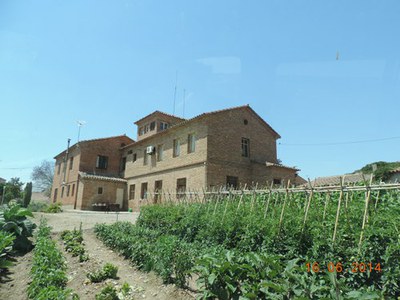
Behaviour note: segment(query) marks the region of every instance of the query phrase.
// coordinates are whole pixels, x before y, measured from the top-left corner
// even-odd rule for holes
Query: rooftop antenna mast
[[[86,124],[86,121],[78,121],[80,120],[76,121],[78,125],[78,134],[77,143],[79,143],[80,137],[80,135],[81,127]]]
[[[175,115],[176,98],[177,92],[178,75],[178,71],[176,71],[176,81],[174,91],[173,109],[173,115]]]
[[[184,89],[183,92],[183,114],[182,118],[186,117],[185,116],[185,101],[186,93],[186,89]]]

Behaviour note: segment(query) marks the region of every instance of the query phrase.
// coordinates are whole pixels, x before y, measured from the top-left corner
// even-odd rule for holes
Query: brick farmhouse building
[[[85,141],[71,147],[68,156],[70,161],[80,161],[76,166],[67,167],[67,172],[61,172],[62,165],[66,166],[66,150],[56,156],[56,168],[53,191],[53,201],[60,200],[65,204],[71,204],[80,209],[90,209],[99,202],[118,203],[123,210],[128,207],[138,210],[141,204],[162,202],[163,191],[178,197],[187,191],[228,187],[237,188],[241,186],[280,184],[289,180],[293,183],[302,183],[297,173],[298,169],[281,165],[277,158],[276,140],[280,138],[279,134],[258,115],[250,106],[246,105],[202,114],[190,119],[183,119],[157,111],[137,121],[137,142],[125,136]],[[103,157],[107,157],[107,166],[101,165]],[[74,183],[78,191],[74,192]]]

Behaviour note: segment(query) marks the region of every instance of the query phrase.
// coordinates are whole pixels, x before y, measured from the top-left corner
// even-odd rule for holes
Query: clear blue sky
[[[76,142],[78,131],[76,119],[88,122],[82,127],[81,140],[123,134],[136,138],[134,121],[155,110],[172,113],[176,71],[178,75],[176,114],[183,116],[183,94],[186,89],[185,117],[192,117],[203,112],[239,105],[248,104],[281,135],[278,156],[284,164],[299,167],[304,178],[347,173],[376,160],[399,161],[400,139],[351,144],[327,145],[298,145],[372,140],[399,136],[400,88],[400,1],[395,1],[191,1],[187,0],[177,1],[106,1],[82,0],[68,1],[42,0],[30,1],[0,0],[0,178],[20,177],[24,182],[29,181],[32,168],[46,158],[50,160],[66,147],[67,137]]]

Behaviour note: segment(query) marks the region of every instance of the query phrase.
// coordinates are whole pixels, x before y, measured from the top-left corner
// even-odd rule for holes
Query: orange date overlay
[[[352,262],[350,266],[347,266],[340,262],[334,263],[335,262],[330,262],[325,265],[317,262],[312,263],[308,262],[305,264],[308,272],[312,272],[316,273],[327,270],[327,271],[332,273],[335,272],[339,273],[346,272],[356,273],[373,272],[380,272],[382,271],[380,263],[364,262]]]

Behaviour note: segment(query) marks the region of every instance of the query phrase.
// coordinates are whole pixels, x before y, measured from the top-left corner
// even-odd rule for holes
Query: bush
[[[22,208],[18,205],[4,205],[0,211],[0,229],[13,234],[15,237],[13,248],[14,250],[23,251],[29,251],[33,248],[32,243],[27,237],[32,237],[34,229],[37,227],[31,220],[27,219],[27,216],[33,217],[32,212],[25,208]]]
[[[59,213],[63,211],[62,208],[62,203],[58,202],[54,203],[51,203],[48,207],[46,211],[48,213]]]
[[[118,267],[117,267],[110,263],[106,263],[101,270],[99,270],[95,272],[88,273],[87,276],[92,283],[101,282],[107,279],[117,279],[118,277],[117,278]]]
[[[89,258],[87,254],[83,245],[82,229],[81,226],[79,230],[75,229],[71,231],[72,230],[66,230],[61,233],[61,238],[64,242],[65,247],[66,251],[71,253],[73,257],[79,256],[79,261],[82,262],[87,261]]]
[[[95,296],[95,299],[98,300],[119,300],[119,298],[117,294],[117,290],[111,285],[108,285],[102,289],[100,293]]]
[[[29,204],[28,209],[32,212],[46,212],[48,208],[49,205],[47,203],[43,202],[34,201]]]
[[[46,222],[43,218],[40,223],[36,246],[34,252],[33,263],[31,271],[32,281],[28,288],[28,296],[32,299],[68,299],[67,295],[70,295],[70,290],[65,290],[65,287],[68,280],[66,274],[66,267],[64,258],[54,242],[50,236],[50,227],[47,226]],[[72,299],[76,299],[76,296],[71,295]]]
[[[12,249],[13,244],[15,237],[13,234],[0,230],[0,274],[2,270],[6,269],[12,265],[12,263],[9,259],[9,255]]]

